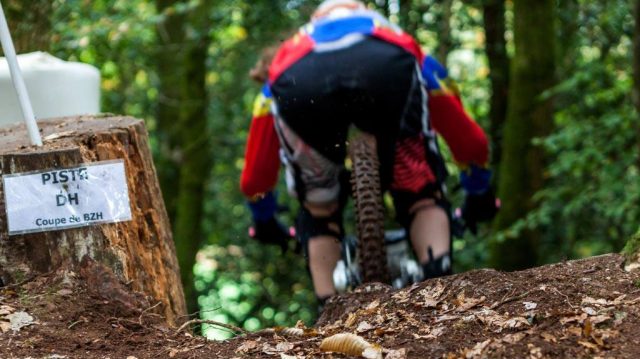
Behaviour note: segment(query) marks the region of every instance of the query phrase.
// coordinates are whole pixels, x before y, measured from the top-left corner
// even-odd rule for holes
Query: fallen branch
[[[491,305],[489,308],[493,310],[502,305],[510,302],[522,299],[531,293],[534,290],[529,290],[519,295],[507,298],[502,300]]]
[[[205,313],[217,311],[221,309],[223,307],[216,307],[216,308],[205,310],[197,311],[190,314],[182,315],[178,316],[178,318],[192,317],[202,313]]]
[[[558,294],[564,297],[565,299],[565,300],[570,307],[574,309],[577,307],[573,305],[572,305],[568,296],[565,294],[561,292],[556,288],[552,286],[551,288]]]
[[[151,310],[159,306],[159,305],[163,303],[160,300],[159,302],[152,306],[142,311],[142,312],[139,317],[139,324],[142,325],[143,325],[142,322],[143,317],[146,312]]]
[[[74,322],[70,324],[67,328],[67,329],[71,329],[75,326],[80,323],[85,323],[86,321],[85,319],[81,319],[79,320]]]
[[[245,330],[236,326],[215,321],[211,320],[193,319],[188,321],[183,324],[176,330],[176,334],[180,332],[187,327],[193,324],[207,324],[227,329],[239,333],[245,334],[249,333]]]

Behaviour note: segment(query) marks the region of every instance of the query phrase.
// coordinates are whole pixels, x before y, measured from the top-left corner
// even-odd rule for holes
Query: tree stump
[[[131,289],[141,292],[162,303],[163,313],[169,324],[175,324],[178,317],[187,314],[172,235],[148,143],[148,135],[143,122],[134,118],[106,115],[60,118],[40,121],[39,125],[44,144],[41,148],[30,146],[26,129],[23,125],[0,128],[0,168],[2,175],[67,168],[107,160],[123,160],[130,204],[131,220],[117,223],[92,224],[84,227],[14,235],[9,236],[4,185],[0,180],[0,273],[5,284],[62,268],[77,271],[83,258],[88,257],[111,270],[123,282],[130,283]]]

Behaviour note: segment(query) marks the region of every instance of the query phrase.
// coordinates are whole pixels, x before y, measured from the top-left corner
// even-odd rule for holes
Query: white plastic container
[[[64,61],[44,52],[34,52],[18,55],[18,62],[24,78],[37,120],[54,117],[88,114],[95,114],[100,112],[100,71],[91,65],[81,63]],[[19,103],[13,87],[7,62],[4,57],[0,57],[0,126],[23,121]]]

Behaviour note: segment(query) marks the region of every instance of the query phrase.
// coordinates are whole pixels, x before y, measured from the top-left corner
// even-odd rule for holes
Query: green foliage
[[[628,239],[622,251],[622,253],[627,259],[631,259],[638,255],[639,252],[640,254],[640,229],[639,231],[635,233],[632,237]]]
[[[316,314],[315,299],[301,255],[281,255],[277,249],[263,246],[248,238],[247,229],[250,224],[250,216],[238,186],[253,100],[262,85],[250,82],[248,74],[262,48],[279,42],[285,32],[300,22],[302,6],[287,7],[284,2],[229,1],[217,5],[213,18],[212,45],[209,52],[209,72],[207,78],[211,96],[212,154],[215,160],[206,195],[204,228],[210,244],[202,252],[196,268],[196,286],[202,294],[199,301],[203,310],[220,309],[202,315],[252,329],[278,325],[293,325],[299,319],[311,323]],[[207,335],[219,337],[224,334],[214,329],[205,327]],[[241,251],[241,256],[227,255]],[[215,262],[215,267],[204,265]],[[283,195],[281,201],[288,201]]]
[[[78,61],[91,64],[100,69],[102,80],[102,93],[101,106],[103,111],[128,115],[145,119],[149,128],[153,130],[155,124],[153,120],[153,110],[157,95],[153,58],[150,56],[155,44],[154,24],[160,21],[152,3],[141,1],[118,0],[114,1],[100,0],[94,1],[72,0],[56,0],[55,5],[51,50],[55,56],[72,61]]]
[[[631,75],[628,71],[631,57],[629,33],[632,23],[627,1],[619,1],[613,6],[584,1],[579,3],[579,27],[574,43],[564,44],[572,47],[564,50],[573,60],[561,82],[544,96],[556,96],[560,105],[555,115],[556,129],[549,137],[538,139],[535,143],[545,149],[552,160],[545,174],[549,184],[536,194],[537,208],[500,235],[500,239],[516,236],[525,228],[539,228],[545,231],[541,245],[541,262],[552,262],[567,258],[583,257],[620,250],[626,240],[637,228],[637,219],[640,214],[637,205],[640,194],[640,185],[638,169],[638,120],[630,98],[632,84]]]

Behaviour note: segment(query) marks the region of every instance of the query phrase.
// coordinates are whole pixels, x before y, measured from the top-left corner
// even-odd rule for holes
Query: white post
[[[32,145],[42,146],[42,142],[26,87],[19,67],[15,50],[10,34],[8,26],[2,6],[0,1],[0,40],[2,48],[8,63],[13,84],[16,91]]]

